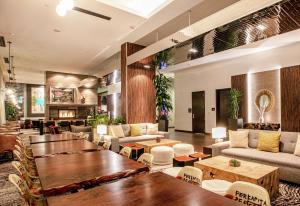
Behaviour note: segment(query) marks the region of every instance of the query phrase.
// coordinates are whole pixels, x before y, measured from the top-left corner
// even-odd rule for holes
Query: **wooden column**
[[[299,132],[300,132],[300,76],[300,66],[294,66],[292,67],[282,68],[280,72],[281,80],[281,127],[282,131]]]
[[[153,83],[153,79],[155,75],[155,70],[146,69],[140,64],[134,64],[127,66],[127,57],[136,52],[144,48],[145,47],[140,45],[129,43],[124,43],[121,47],[121,100],[122,104],[121,109],[122,116],[126,118],[126,122],[129,123],[155,122],[155,89]]]

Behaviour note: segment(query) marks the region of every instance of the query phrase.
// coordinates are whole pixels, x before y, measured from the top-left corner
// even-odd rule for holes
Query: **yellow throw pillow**
[[[279,146],[280,136],[281,136],[280,132],[268,132],[260,131],[258,134],[258,144],[257,149],[259,150],[271,152],[278,153],[279,151]]]
[[[131,124],[130,127],[131,132],[131,136],[141,136],[142,134],[142,129],[141,125],[137,124]]]

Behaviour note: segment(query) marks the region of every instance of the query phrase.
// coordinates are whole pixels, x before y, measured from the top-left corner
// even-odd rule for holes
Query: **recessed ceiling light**
[[[53,29],[54,32],[62,32],[58,29]]]
[[[190,51],[188,52],[193,53],[197,53],[199,51],[195,48],[192,48],[188,50]]]
[[[261,24],[260,23],[257,27],[257,29],[261,30],[262,31],[266,29],[266,26],[265,26]]]
[[[143,66],[145,67],[143,68],[150,69],[151,67],[151,66],[147,64]]]

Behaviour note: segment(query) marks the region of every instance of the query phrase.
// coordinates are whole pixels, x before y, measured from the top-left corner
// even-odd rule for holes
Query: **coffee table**
[[[176,144],[181,143],[181,141],[169,139],[161,139],[160,142],[155,141],[157,140],[152,140],[146,141],[136,142],[136,145],[138,145],[144,148],[144,152],[149,153],[150,153],[152,148],[158,146],[169,146],[171,147]]]
[[[265,188],[269,193],[270,197],[275,197],[279,190],[279,168],[271,166],[247,161],[239,160],[241,163],[241,167],[235,167],[229,166],[229,162],[230,158],[222,156],[218,156],[199,161],[194,163],[194,166],[202,170],[203,172],[203,180],[215,179],[219,179],[226,180],[231,182],[240,181],[244,181],[256,184]]]

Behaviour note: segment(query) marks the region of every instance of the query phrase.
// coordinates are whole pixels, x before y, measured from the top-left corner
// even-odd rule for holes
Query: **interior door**
[[[229,96],[230,88],[225,88],[227,89],[222,89],[216,90],[216,125],[219,127],[224,127],[228,128],[228,119],[230,116],[230,103]]]
[[[205,91],[199,91],[197,92],[192,92],[192,124],[193,132],[196,133],[205,133]]]

